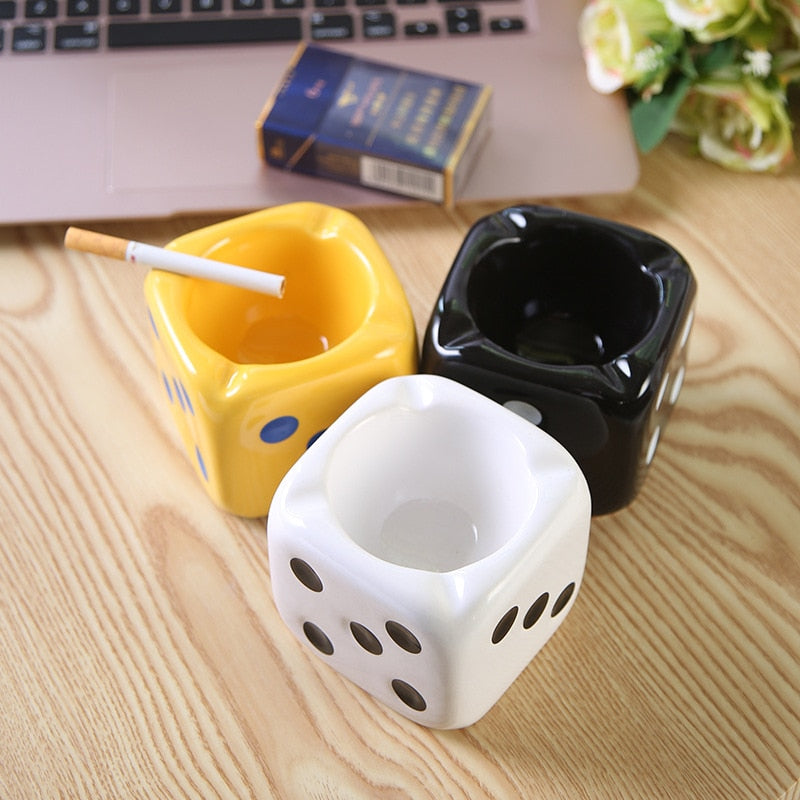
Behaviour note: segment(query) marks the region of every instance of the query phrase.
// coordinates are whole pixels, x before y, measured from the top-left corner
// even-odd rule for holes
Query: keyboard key
[[[525,23],[522,18],[506,16],[490,20],[490,31],[497,33],[524,31],[525,27]]]
[[[425,5],[427,2],[427,0],[397,0],[397,4],[401,6],[406,5]]]
[[[362,26],[363,36],[368,39],[374,39],[391,38],[396,35],[395,19],[393,14],[388,12],[370,11],[366,11],[362,18]]]
[[[138,15],[140,12],[140,0],[109,0],[109,13],[114,16],[121,15]]]
[[[419,22],[409,23],[404,26],[404,32],[407,37],[420,37],[437,36],[439,33],[439,27],[436,22],[428,21],[417,21]]]
[[[39,18],[54,18],[57,14],[57,0],[26,0],[25,9],[25,16],[30,19]]]
[[[311,38],[314,40],[343,40],[353,38],[354,34],[353,18],[348,14],[325,14],[315,12],[311,18]]]
[[[356,6],[362,7],[367,6],[383,6],[387,4],[387,0],[356,0]]]
[[[0,0],[0,19],[13,19],[16,15],[16,4],[15,0]]]
[[[99,13],[99,0],[68,0],[67,7],[67,15],[71,17],[90,16],[97,16]]]
[[[305,7],[305,0],[273,0],[273,8],[276,10],[288,10],[301,9]]]
[[[180,13],[181,9],[181,0],[150,0],[150,10],[152,14],[171,13]]]
[[[5,41],[5,35],[4,37],[5,32],[3,28],[0,28],[0,53],[3,50]]]
[[[58,25],[55,29],[55,49],[63,51],[88,50],[96,50],[99,46],[99,25],[93,21],[81,24],[69,25]]]
[[[192,12],[220,12],[222,9],[222,0],[192,0]]]
[[[336,8],[345,6],[345,0],[314,0],[314,7],[324,9]]]
[[[185,20],[131,23],[113,22],[108,25],[108,42],[110,48],[211,44],[278,41],[299,41],[301,37],[301,24],[298,18],[285,16],[268,18],[249,18],[213,20]]]
[[[446,16],[448,32],[452,34],[470,34],[479,32],[481,28],[479,11],[474,8],[458,7],[456,8],[448,8],[446,12]]]
[[[20,26],[14,28],[12,36],[12,50],[16,52],[37,52],[45,50],[46,34],[44,26],[35,24]]]
[[[263,10],[264,6],[264,0],[234,0],[232,7],[234,11]]]

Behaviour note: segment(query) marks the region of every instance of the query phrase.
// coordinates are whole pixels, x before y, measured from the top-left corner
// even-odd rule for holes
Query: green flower
[[[738,80],[708,78],[700,80],[691,87],[678,111],[672,129],[696,139],[700,154],[707,159],[739,171],[778,172],[793,160],[792,132],[783,91],[770,89],[761,81],[752,77],[746,76]]]
[[[787,21],[795,37],[800,37],[800,0],[770,0],[768,5],[781,13]]]
[[[592,0],[584,7],[579,24],[579,34],[590,83],[595,90],[604,93],[611,93],[623,87],[636,85],[639,90],[651,94],[659,92],[671,67],[674,55],[683,42],[683,34],[666,16],[661,0]]]
[[[663,5],[667,16],[677,26],[692,33],[698,42],[713,42],[737,35],[757,20],[767,18],[766,0],[664,0]]]

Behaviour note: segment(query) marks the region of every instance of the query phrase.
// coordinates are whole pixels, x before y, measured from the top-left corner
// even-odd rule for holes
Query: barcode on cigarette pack
[[[364,156],[360,160],[360,178],[363,185],[437,202],[443,201],[444,193],[444,178],[440,173],[371,157]]]

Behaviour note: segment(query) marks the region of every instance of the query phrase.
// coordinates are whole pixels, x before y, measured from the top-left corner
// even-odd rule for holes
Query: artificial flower
[[[800,37],[800,0],[771,0],[770,5],[779,12],[784,15],[796,36]]]
[[[780,90],[771,90],[759,79],[746,77],[741,80],[708,79],[699,81],[691,87],[674,120],[674,128],[678,131],[696,138],[699,151],[707,159],[732,169],[743,171],[779,171],[793,159],[791,124],[786,107],[785,97]]]
[[[579,24],[579,35],[584,54],[589,82],[595,90],[604,93],[611,93],[625,86],[647,82],[650,93],[657,92],[670,67],[669,60],[680,45],[683,33],[667,18],[661,0],[592,0],[583,10]]]
[[[759,17],[765,15],[764,6],[765,0],[662,0],[666,15],[674,24],[690,32],[699,42],[709,42],[718,41],[738,34]]]
[[[581,16],[579,30],[590,84],[599,92],[626,91],[633,129],[638,146],[644,153],[658,145],[671,129],[694,138],[700,155],[735,170],[779,171],[793,160],[792,125],[787,106],[787,95],[793,83],[800,82],[800,0],[590,0]]]

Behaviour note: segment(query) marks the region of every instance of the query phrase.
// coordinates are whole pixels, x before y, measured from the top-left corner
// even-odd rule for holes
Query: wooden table
[[[800,799],[800,166],[783,177],[736,175],[691,157],[682,142],[670,141],[643,160],[641,183],[630,195],[544,201],[643,227],[671,241],[691,263],[699,282],[699,304],[685,386],[643,490],[628,509],[593,520],[587,571],[581,594],[563,626],[487,716],[467,730],[432,732],[395,715],[301,648],[282,625],[272,602],[264,520],[237,519],[214,508],[192,472],[167,413],[153,364],[140,269],[62,249],[63,225],[0,228],[0,794],[2,798],[468,798],[550,798],[715,800]],[[438,290],[468,225],[505,202],[463,205],[453,213],[427,207],[361,211],[405,285],[421,334]],[[94,224],[98,230],[160,244],[212,218]]]

